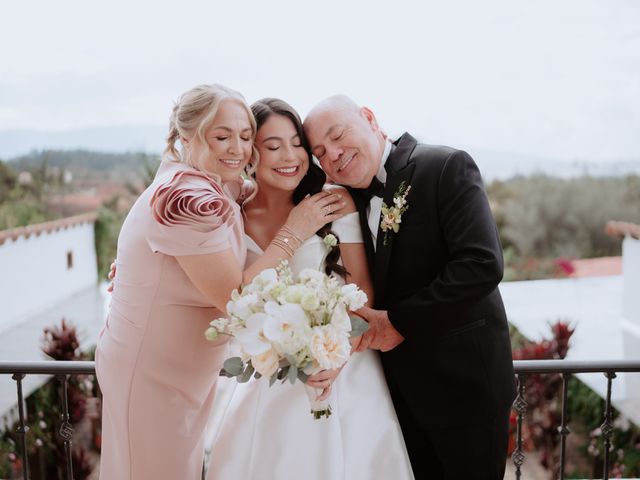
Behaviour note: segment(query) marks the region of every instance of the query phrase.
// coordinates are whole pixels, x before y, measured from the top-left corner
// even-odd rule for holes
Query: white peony
[[[332,325],[341,332],[348,334],[351,332],[351,321],[349,316],[345,308],[341,304],[334,309],[331,319],[331,325]]]
[[[260,354],[252,356],[251,359],[252,364],[256,371],[265,377],[270,377],[277,371],[279,364],[279,356],[272,348]]]
[[[341,331],[331,324],[314,328],[310,341],[310,351],[321,369],[334,369],[342,366],[349,359],[351,348],[348,335]]]

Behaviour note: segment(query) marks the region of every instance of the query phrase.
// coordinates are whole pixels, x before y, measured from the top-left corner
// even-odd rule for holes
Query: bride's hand
[[[343,367],[331,370],[324,370],[312,375],[307,379],[306,384],[311,387],[323,390],[316,400],[321,401],[329,397],[333,383],[340,373]]]
[[[292,209],[285,223],[299,238],[303,241],[311,237],[322,227],[326,224],[341,218],[344,214],[342,210],[346,203],[341,194],[323,191],[306,198]]]

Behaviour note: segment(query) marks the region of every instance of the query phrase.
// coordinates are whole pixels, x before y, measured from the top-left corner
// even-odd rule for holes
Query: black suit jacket
[[[390,321],[405,338],[403,343],[391,351],[381,355],[392,395],[400,395],[407,414],[424,428],[444,428],[483,422],[507,410],[516,395],[507,320],[498,286],[503,274],[503,255],[497,230],[476,164],[466,152],[445,147],[420,144],[406,132],[394,145],[386,164],[387,178],[383,202],[391,205],[401,183],[412,186],[407,198],[408,209],[403,215],[398,234],[389,232],[385,246],[383,231],[378,230],[375,254],[367,222],[368,200],[357,190],[351,190],[358,208],[374,287],[376,308],[388,311]]]

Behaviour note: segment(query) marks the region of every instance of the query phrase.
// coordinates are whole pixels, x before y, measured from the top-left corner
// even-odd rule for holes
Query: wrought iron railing
[[[17,401],[19,417],[16,433],[19,439],[22,457],[22,472],[24,480],[29,480],[29,467],[27,459],[27,444],[26,437],[28,430],[24,408],[25,404],[22,386],[22,381],[26,375],[51,375],[56,377],[62,386],[62,413],[61,424],[58,432],[64,443],[66,476],[67,480],[73,480],[73,474],[71,448],[72,444],[73,428],[69,420],[68,399],[67,392],[69,375],[95,375],[95,367],[94,362],[82,361],[43,361],[41,362],[0,362],[0,375],[5,374],[11,375],[16,384],[17,394]]]
[[[525,458],[523,451],[522,424],[528,405],[524,398],[525,390],[525,382],[528,375],[539,374],[560,374],[562,381],[562,390],[561,394],[562,402],[561,421],[558,431],[560,438],[560,462],[558,475],[561,480],[565,479],[566,447],[566,437],[570,433],[567,416],[567,398],[569,377],[577,373],[603,373],[607,379],[607,388],[601,433],[604,443],[604,453],[603,476],[605,480],[609,478],[611,439],[613,431],[611,395],[613,381],[618,373],[631,372],[640,373],[640,360],[634,361],[596,361],[536,360],[513,361],[518,384],[518,391],[513,407],[517,414],[516,446],[511,458],[516,468],[516,479],[521,480],[521,467]]]
[[[516,471],[516,479],[521,480],[521,467],[524,461],[522,425],[528,405],[525,399],[525,382],[528,375],[537,374],[560,374],[562,379],[562,408],[561,423],[558,429],[560,437],[560,461],[559,476],[561,480],[565,479],[566,438],[569,433],[567,414],[567,404],[568,382],[571,375],[578,373],[603,373],[607,379],[607,390],[601,430],[604,443],[604,479],[609,479],[609,453],[611,445],[611,436],[613,429],[611,395],[612,385],[617,373],[628,372],[640,373],[640,361],[601,361],[529,360],[513,362],[518,382],[518,393],[513,407],[517,414],[516,443],[512,458]],[[16,384],[19,419],[16,433],[20,440],[20,448],[23,461],[23,480],[29,480],[26,437],[28,430],[24,408],[24,397],[22,389],[22,381],[26,375],[51,375],[57,378],[62,387],[62,422],[58,432],[64,442],[66,458],[66,480],[73,480],[73,473],[71,455],[73,428],[69,421],[67,390],[68,375],[95,375],[95,362],[81,361],[43,361],[41,362],[0,362],[0,374],[11,375]]]

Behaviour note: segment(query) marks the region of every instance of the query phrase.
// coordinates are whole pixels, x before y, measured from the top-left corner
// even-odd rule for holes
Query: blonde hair
[[[205,139],[205,133],[215,117],[222,101],[229,99],[236,101],[246,110],[252,130],[252,141],[255,141],[256,129],[256,123],[252,112],[243,96],[238,92],[230,88],[217,84],[203,84],[195,87],[182,94],[175,103],[169,121],[169,130],[166,140],[167,144],[163,154],[163,158],[170,161],[184,163],[194,168],[198,168],[199,159],[194,157],[188,149],[178,147],[177,142],[182,138],[191,139],[197,138],[208,150],[208,144]],[[253,145],[252,157],[244,171],[250,179],[257,166],[258,159],[257,148]],[[220,179],[217,175],[213,178],[220,184]]]

